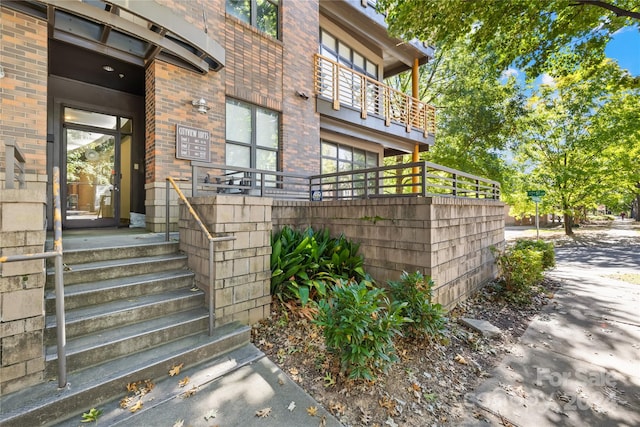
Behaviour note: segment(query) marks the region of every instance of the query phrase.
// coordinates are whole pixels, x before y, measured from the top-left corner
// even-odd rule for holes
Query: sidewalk
[[[476,405],[487,412],[492,425],[508,425],[505,421],[517,426],[640,426],[640,317],[638,313],[640,305],[640,285],[616,280],[612,275],[628,273],[640,274],[640,235],[618,220],[608,234],[597,241],[587,239],[557,248],[557,267],[547,275],[561,281],[563,285],[547,308],[532,321],[519,343],[492,373],[492,377],[483,383],[467,399],[470,410]],[[486,425],[483,421],[476,420],[465,425]]]

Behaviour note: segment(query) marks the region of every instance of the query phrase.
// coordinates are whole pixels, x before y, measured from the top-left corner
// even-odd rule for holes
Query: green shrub
[[[327,287],[336,280],[354,278],[359,281],[365,277],[363,267],[363,258],[357,254],[360,245],[348,241],[343,235],[337,238],[331,238],[328,230],[316,232],[310,227],[301,232],[285,226],[281,231],[272,235],[271,272],[271,294],[277,296],[281,301],[298,300],[304,305],[310,300],[317,300],[323,298],[327,295]]]
[[[526,248],[522,249],[512,247],[497,255],[497,263],[499,270],[499,277],[500,279],[498,289],[507,300],[519,304],[527,304],[531,298],[531,287],[541,282],[543,278],[543,265],[542,261],[543,255],[540,251]]]
[[[545,270],[551,268],[555,266],[555,257],[554,246],[552,242],[546,242],[542,240],[517,240],[514,246],[515,249],[531,249],[542,253],[542,268]]]
[[[446,323],[446,319],[441,304],[432,304],[432,291],[434,283],[430,278],[426,278],[419,272],[411,273],[403,272],[399,282],[391,281],[388,282],[391,292],[391,296],[394,301],[406,303],[402,311],[402,315],[413,321],[405,324],[407,335],[416,337],[422,335],[437,335],[442,333]]]
[[[375,370],[385,370],[397,360],[393,338],[401,333],[400,326],[409,321],[400,314],[406,304],[390,303],[383,289],[372,287],[370,282],[362,281],[360,283],[352,282],[343,282],[340,286],[336,286],[328,299],[321,300],[318,304],[319,311],[318,316],[314,322],[322,327],[327,349],[339,355],[342,372],[347,373],[350,378],[372,380]]]

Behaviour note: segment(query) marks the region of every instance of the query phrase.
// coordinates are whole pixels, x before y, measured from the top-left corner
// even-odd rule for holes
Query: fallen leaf
[[[184,425],[184,419],[179,419],[181,420],[178,420],[174,423],[172,427],[183,427]]]
[[[179,387],[183,387],[188,384],[190,380],[188,376],[178,382]]]
[[[182,363],[178,365],[173,365],[173,366],[169,371],[169,375],[172,376],[178,375],[184,364],[185,363]]]
[[[187,398],[188,398],[192,396],[196,393],[197,389],[196,387],[192,387],[190,390],[186,391],[180,395],[182,396],[180,397]]]
[[[211,419],[216,418],[217,414],[218,411],[215,409],[211,409],[206,415],[205,413],[204,419],[207,420]]]
[[[262,418],[265,418],[269,416],[271,412],[271,408],[269,407],[268,407],[260,410],[256,411],[255,416]]]
[[[141,399],[139,400],[138,400],[136,404],[129,409],[131,413],[132,412],[133,413],[137,411],[142,408],[143,404]]]
[[[338,402],[331,405],[330,408],[333,412],[337,414],[342,415],[344,414],[346,410],[346,406],[342,403]]]
[[[324,414],[321,418],[319,425],[319,427],[326,427],[326,417]]]
[[[287,408],[291,413],[295,408],[296,406],[294,401],[291,401]]]
[[[290,374],[292,374],[294,376],[298,375],[299,373],[298,369],[294,367],[289,369]]]
[[[134,392],[138,391],[137,383],[128,383],[126,387],[128,392]]]
[[[454,359],[457,363],[467,365],[468,363],[464,357],[459,354],[457,354]]]
[[[306,409],[306,410],[309,416],[313,416],[312,417],[317,415],[318,408],[314,406],[311,406]]]

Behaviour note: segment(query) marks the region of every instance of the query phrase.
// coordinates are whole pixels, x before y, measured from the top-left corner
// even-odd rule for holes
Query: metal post
[[[165,209],[166,219],[165,223],[166,227],[165,228],[165,241],[168,242],[169,240],[169,233],[170,235],[169,228],[169,222],[170,208],[169,204],[170,192],[170,182],[166,180],[166,196],[165,205],[166,203]]]
[[[539,239],[539,222],[538,207],[538,203],[536,200],[535,205],[535,209],[536,221],[535,219],[536,227],[536,237],[538,241]]]
[[[57,349],[58,357],[58,384],[59,388],[63,388],[67,386],[66,363],[66,327],[64,301],[63,260],[61,213],[60,188],[60,173],[58,167],[54,167],[53,172],[54,223],[54,251],[57,253],[55,259],[55,286],[56,302],[55,306],[56,310]]]

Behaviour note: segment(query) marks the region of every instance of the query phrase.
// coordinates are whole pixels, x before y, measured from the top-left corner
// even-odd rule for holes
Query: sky
[[[633,27],[626,27],[615,33],[613,39],[608,44],[605,51],[606,55],[611,58],[617,60],[621,68],[626,69],[634,76],[640,76],[640,28],[637,26]]]

